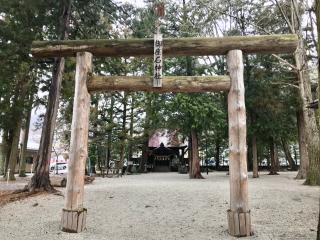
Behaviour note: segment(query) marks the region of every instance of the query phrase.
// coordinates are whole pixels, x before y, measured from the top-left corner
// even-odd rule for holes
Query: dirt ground
[[[202,180],[190,180],[186,174],[182,175],[177,173],[155,173],[125,176],[121,178],[98,178],[90,185],[85,186],[85,205],[88,209],[87,230],[79,234],[62,233],[59,229],[60,216],[64,203],[63,197],[55,195],[42,195],[7,204],[0,208],[0,240],[33,240],[37,239],[56,240],[97,240],[101,239],[116,240],[136,240],[211,239],[236,239],[229,236],[227,232],[227,216],[226,212],[229,206],[229,182],[225,172],[212,172]],[[262,172],[260,179],[249,179],[249,197],[252,214],[253,229],[256,235],[244,239],[295,239],[300,240],[316,238],[316,231],[320,191],[319,187],[302,186],[303,181],[294,180],[295,172],[283,172],[276,176],[270,176]],[[4,187],[3,181],[0,185],[0,192]]]

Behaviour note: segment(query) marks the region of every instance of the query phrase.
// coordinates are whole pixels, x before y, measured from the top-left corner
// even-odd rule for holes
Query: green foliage
[[[114,158],[118,158],[124,138],[128,155],[129,146],[138,149],[154,131],[160,128],[179,129],[183,135],[188,136],[191,129],[196,129],[200,137],[200,148],[206,149],[212,156],[215,152],[215,144],[227,149],[228,138],[226,93],[176,94],[130,93],[126,98],[122,92],[93,94],[90,121],[90,157],[97,162],[99,158],[105,158],[105,151],[110,140]],[[35,96],[35,105],[46,105],[46,94],[51,76],[52,60],[35,60],[29,55],[32,40],[58,40],[62,1],[45,0],[0,0],[0,131],[11,130],[14,125],[13,117],[21,115],[27,107],[25,100],[16,101],[24,85],[27,89],[28,93]],[[299,104],[296,84],[295,73],[272,56],[258,55],[244,56],[248,138],[255,132],[260,145],[267,146],[271,138],[277,140],[284,138],[291,142],[297,142],[296,111]],[[161,29],[164,37],[185,37],[287,33],[288,29],[277,7],[267,1],[251,2],[236,0],[229,1],[191,0],[184,4],[173,2],[166,5],[166,12]],[[87,1],[73,0],[69,39],[104,38],[138,38],[153,37],[155,18],[150,0],[144,8],[136,8],[130,4],[117,4],[110,0],[91,0]],[[182,57],[164,58],[164,75],[204,75],[227,74],[226,64],[224,56],[209,56],[207,57]],[[152,75],[152,58],[94,58],[94,73],[98,75]],[[67,58],[62,87],[59,115],[59,121],[63,126],[60,137],[61,141],[68,145],[70,138],[73,99],[75,58]],[[280,56],[291,63],[291,56]],[[125,117],[126,125],[124,132],[122,123]],[[124,113],[124,104],[127,104],[127,112]],[[132,134],[128,133],[132,124]],[[133,118],[130,114],[133,107]],[[288,8],[284,11],[289,14]]]

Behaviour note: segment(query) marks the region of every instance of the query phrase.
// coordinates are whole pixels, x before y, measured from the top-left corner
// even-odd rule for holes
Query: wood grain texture
[[[235,212],[230,210],[229,209],[227,213],[228,217],[228,231],[230,235],[237,237],[242,237],[254,235],[253,234],[251,230],[251,220],[250,211],[244,212]]]
[[[253,169],[253,178],[257,178],[259,177],[258,168],[258,161],[257,144],[256,133],[253,133],[252,138],[252,153]]]
[[[92,62],[92,54],[85,52],[83,53],[78,53],[77,56],[76,75],[75,80],[75,92],[73,108],[73,112],[71,132],[70,154],[70,158],[68,162],[68,170],[66,194],[65,205],[65,209],[74,210],[83,209],[84,176],[85,174],[85,164],[87,156],[88,128],[89,124],[90,96],[87,90],[87,83],[88,73],[91,72]]]
[[[229,233],[234,228],[234,236],[238,236],[240,233],[240,227],[243,232],[246,227],[243,222],[246,218],[237,214],[247,212],[249,211],[248,200],[248,184],[247,161],[246,126],[245,92],[243,77],[243,67],[242,50],[233,50],[228,52],[227,59],[228,70],[231,78],[231,87],[228,96],[228,110],[229,132],[229,147],[230,151],[229,158],[230,188],[230,210],[234,215],[234,226],[229,226]],[[248,223],[251,227],[251,223]]]
[[[152,77],[148,76],[137,77],[135,76],[91,76],[88,82],[88,89],[90,92],[99,91],[135,91],[158,92],[204,92],[227,91],[230,89],[230,76],[167,76],[163,77],[162,82],[162,88],[154,88],[152,82]]]
[[[215,38],[210,37],[206,38],[167,38],[163,40],[163,56],[193,56],[216,55],[225,55],[229,51],[235,49],[239,49],[246,53],[293,53],[296,49],[298,45],[298,39],[297,35],[288,34],[286,35],[270,35],[248,36],[234,36]],[[33,42],[31,51],[33,56],[38,57],[69,57],[76,56],[76,52],[90,52],[95,56],[112,56],[116,57],[131,56],[153,56],[154,50],[154,39],[102,39],[96,40],[92,39],[86,40],[47,41],[37,41]]]
[[[63,209],[62,213],[61,222],[61,227],[62,231],[67,232],[74,233],[78,233],[83,231],[86,227],[86,219],[87,211],[86,209],[76,210],[71,210]]]

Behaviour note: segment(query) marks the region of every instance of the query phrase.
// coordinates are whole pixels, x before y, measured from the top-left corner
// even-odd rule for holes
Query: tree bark
[[[275,141],[274,146],[274,150],[275,164],[275,168],[276,172],[279,172],[280,170],[280,165],[279,158],[278,147]]]
[[[28,141],[29,135],[30,123],[31,119],[32,107],[33,98],[30,94],[29,99],[29,108],[27,112],[27,115],[24,128],[24,133],[22,142],[20,158],[19,171],[19,177],[24,177],[26,176],[25,172],[26,168],[26,154]]]
[[[216,140],[215,144],[216,148],[215,154],[216,170],[219,170],[220,164],[220,144],[219,140]]]
[[[130,136],[129,147],[128,153],[129,159],[127,160],[132,161],[133,151],[133,139],[134,121],[134,108],[135,100],[134,93],[131,93],[131,98],[130,115],[130,125],[129,134]],[[128,165],[128,172],[131,172],[131,169],[132,165]]]
[[[145,136],[145,139],[142,145],[142,154],[139,164],[139,171],[140,173],[144,173],[145,171],[145,166],[147,162],[149,154],[148,151],[149,136]]]
[[[7,131],[4,131],[3,135],[2,136],[2,142],[0,152],[1,150],[0,155],[0,175],[4,175],[5,173],[5,167],[7,152],[7,141],[6,137],[7,135]]]
[[[253,168],[253,178],[257,178],[259,177],[258,168],[258,162],[257,145],[256,134],[254,133],[252,137],[252,152]]]
[[[320,24],[320,1],[318,0],[315,1],[316,19],[317,23],[318,41],[317,51],[318,53],[318,101],[320,98],[320,61]],[[319,206],[318,211],[319,209],[318,223],[317,236],[317,240],[320,240],[320,200],[319,202]],[[318,124],[320,121],[320,107],[318,107]]]
[[[305,125],[306,137],[306,144],[308,153],[309,161],[309,167],[307,170],[306,181],[305,183],[309,185],[320,185],[320,142],[319,133],[316,121],[315,111],[306,107],[312,102],[311,83],[309,76],[307,66],[305,50],[302,36],[297,50],[294,55],[298,72],[300,95],[302,101],[303,109],[303,117]]]
[[[319,212],[318,221],[317,236],[317,240],[320,240],[320,204],[319,205]],[[320,201],[318,202],[320,203]]]
[[[52,191],[53,189],[50,183],[49,174],[49,166],[50,162],[54,131],[58,108],[59,104],[59,100],[61,85],[65,64],[65,58],[56,58],[54,62],[53,69],[51,85],[50,87],[47,108],[43,125],[39,149],[37,156],[35,160],[34,169],[34,174],[31,180],[28,185],[29,191],[41,190]],[[62,40],[68,38],[68,32],[69,20],[71,13],[71,4],[72,0],[63,1],[63,8],[60,23],[61,30],[59,38]]]
[[[298,42],[297,35],[271,35],[249,36],[233,36],[218,38],[169,38],[163,39],[163,54],[166,56],[196,56],[219,55],[227,54],[228,50],[239,49],[246,53],[292,53],[296,50]],[[58,41],[39,41],[33,42],[32,49],[32,54],[36,57],[74,57],[78,50],[92,52],[94,56],[116,56],[120,57],[131,56],[153,56],[154,52],[154,39],[101,39],[99,40],[80,40]]]
[[[145,120],[143,137],[142,142],[142,156],[139,163],[139,172],[145,172],[145,165],[147,162],[149,154],[148,149],[149,140],[151,129],[151,117],[152,111],[151,113],[152,105],[152,100],[151,95],[147,93],[146,96],[146,106],[145,110],[146,114]]]
[[[291,155],[291,153],[289,149],[288,145],[284,139],[282,137],[281,141],[282,145],[285,155],[286,159],[289,164],[290,170],[294,171],[298,170],[297,169],[296,165]]]
[[[20,135],[23,117],[24,113],[23,106],[26,99],[26,95],[28,90],[28,85],[30,80],[26,74],[22,79],[22,80],[18,82],[18,84],[16,88],[15,96],[13,102],[13,109],[17,109],[13,113],[12,119],[11,119],[14,123],[13,127],[11,130],[12,134],[12,138],[10,150],[10,154],[8,158],[8,167],[6,170],[9,174],[9,176],[5,175],[10,180],[15,180],[15,176],[14,176],[18,158],[19,145]]]
[[[198,147],[198,138],[197,133],[193,128],[191,131],[191,136],[192,142],[191,140],[192,146],[192,161],[191,165],[190,178],[193,179],[203,179],[203,176],[201,175],[200,162]]]
[[[229,158],[230,188],[230,208],[228,211],[228,223],[229,233],[233,236],[250,236],[251,232],[251,220],[248,199],[248,184],[247,161],[247,147],[246,140],[247,134],[246,123],[245,92],[243,76],[243,59],[242,52],[238,50],[233,50],[228,52],[227,59],[228,69],[231,79],[231,88],[228,97],[228,111],[229,133],[229,147],[230,151]]]
[[[188,158],[189,164],[188,162],[189,170],[189,178],[192,178],[192,164],[193,166],[192,161],[193,161],[192,154],[192,139],[191,132],[188,138]]]
[[[277,157],[276,150],[277,150],[275,146],[275,144],[273,138],[270,142],[270,159],[271,165],[269,175],[278,175],[277,170]]]
[[[303,115],[306,133],[306,144],[308,153],[309,161],[309,167],[307,170],[306,180],[305,183],[309,185],[320,185],[320,138],[319,131],[316,120],[316,115],[314,110],[306,107],[313,101],[311,90],[311,83],[306,55],[306,51],[304,42],[301,23],[302,19],[302,15],[295,15],[293,19],[293,26],[295,27],[295,31],[298,35],[299,40],[297,49],[294,53],[294,57],[296,65],[299,84],[300,96],[302,104]],[[293,0],[292,2],[295,6],[299,6],[296,0]]]
[[[230,76],[164,76],[162,80],[163,84],[161,88],[154,88],[152,84],[152,77],[146,76],[139,76],[141,77],[133,76],[92,76],[88,82],[88,88],[90,92],[103,91],[103,90],[114,91],[135,91],[156,92],[160,93],[165,92],[207,92],[228,91],[230,88]]]
[[[114,107],[115,99],[113,93],[111,93],[111,100],[109,112],[109,123],[111,126],[108,131],[107,144],[107,164],[106,162],[107,168],[107,174],[108,176],[110,166],[110,162],[112,159],[112,141],[113,127],[113,123]]]
[[[306,132],[305,128],[306,124],[304,122],[303,112],[302,109],[297,112],[297,122],[298,130],[299,150],[300,161],[298,175],[297,173],[296,179],[305,179],[307,174],[307,170],[309,166],[309,160],[307,147],[306,142]]]
[[[5,155],[4,172],[4,178],[6,179],[8,171],[9,166],[9,162],[11,150],[13,139],[13,130],[11,129],[9,130],[8,130],[5,142],[5,151],[6,151]]]
[[[86,161],[88,154],[88,133],[89,125],[90,103],[90,95],[87,90],[87,78],[92,69],[92,54],[87,52],[81,52],[77,54],[77,62],[75,82],[75,92],[73,108],[71,133],[70,152],[70,158],[68,162],[68,170],[66,191],[65,206],[63,210],[61,222],[62,230],[68,232],[79,232],[84,230],[86,223],[85,219],[87,210],[83,206],[84,187],[85,167]],[[70,221],[69,217],[70,212],[74,215],[72,221]]]
[[[9,174],[10,175],[6,177],[11,181],[11,180],[15,180],[15,175],[14,177],[16,165],[17,164],[18,154],[19,140],[21,129],[22,120],[21,118],[17,120],[17,121],[15,129],[13,131],[13,138],[10,152],[9,163],[9,171],[8,169]]]
[[[122,123],[122,127],[120,141],[121,146],[120,147],[120,159],[118,173],[119,176],[120,170],[122,175],[125,174],[121,171],[123,171],[124,161],[125,154],[125,150],[127,138],[127,131],[126,127],[127,117],[127,101],[128,95],[125,91],[123,98],[123,108]]]

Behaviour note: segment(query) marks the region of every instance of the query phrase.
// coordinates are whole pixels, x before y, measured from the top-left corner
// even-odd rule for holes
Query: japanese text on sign
[[[162,34],[157,33],[157,34],[154,35],[154,62],[153,87],[162,87],[162,60],[163,62],[162,55],[162,49],[163,45],[162,40]]]

